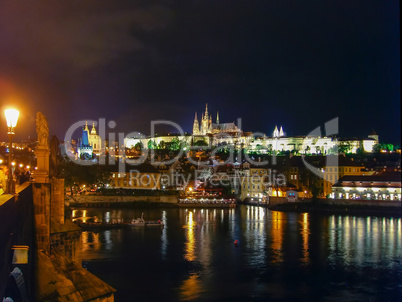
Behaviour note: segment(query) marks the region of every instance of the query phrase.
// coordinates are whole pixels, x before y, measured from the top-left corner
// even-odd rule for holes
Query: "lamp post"
[[[7,123],[9,139],[9,150],[8,167],[9,171],[8,176],[7,190],[6,193],[10,194],[14,194],[15,192],[15,184],[13,178],[12,163],[11,165],[13,151],[12,140],[14,134],[14,129],[16,126],[18,120],[19,112],[18,110],[14,109],[7,109],[6,111],[5,109],[5,114]]]

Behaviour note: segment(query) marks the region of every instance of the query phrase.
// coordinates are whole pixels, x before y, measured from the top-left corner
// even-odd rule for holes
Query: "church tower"
[[[219,125],[219,113],[217,110],[217,113],[216,124]]]
[[[280,137],[284,136],[284,132],[282,127],[281,125],[279,132],[279,137]]]
[[[93,126],[91,130],[91,135],[96,135],[97,133],[95,128],[95,124],[93,122]]]
[[[279,137],[279,131],[277,127],[277,125],[275,125],[275,128],[273,132],[273,137]]]
[[[197,111],[195,114],[195,117],[193,125],[193,135],[200,135],[200,131],[199,124],[197,116]]]
[[[209,116],[208,113],[207,103],[206,105],[205,112],[202,118],[201,123],[201,129],[200,134],[203,135],[207,135],[205,134],[212,132],[210,131],[212,124],[211,126],[211,121]]]

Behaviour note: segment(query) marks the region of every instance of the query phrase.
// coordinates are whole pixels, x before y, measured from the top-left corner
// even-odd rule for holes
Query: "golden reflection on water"
[[[191,262],[196,260],[196,241],[194,231],[195,226],[194,217],[194,213],[188,210],[186,220],[187,221],[186,228],[187,231],[186,235],[185,252],[184,257],[186,260]],[[198,273],[191,273],[187,279],[183,281],[182,285],[180,286],[181,300],[192,300],[198,297],[201,292],[201,286]],[[208,211],[205,215],[208,216]]]
[[[102,245],[100,241],[99,236],[100,233],[89,232],[87,231],[83,231],[81,235],[81,240],[82,252],[90,251],[92,250],[93,251],[100,250]]]
[[[301,232],[302,236],[303,254],[303,258],[300,260],[306,264],[310,261],[309,256],[309,233],[310,235],[309,226],[309,214],[307,213],[303,213],[302,216],[302,227]]]
[[[187,220],[187,232],[186,236],[187,238],[185,246],[185,254],[184,256],[186,260],[190,261],[194,261],[196,257],[195,254],[195,244],[196,242],[194,232],[194,221],[193,212],[189,211],[188,213]]]
[[[193,300],[197,298],[201,292],[200,282],[198,274],[191,274],[188,279],[184,280],[181,287],[180,286],[181,292],[181,300]]]
[[[285,213],[276,211],[272,211],[272,217],[271,224],[272,222],[271,231],[271,238],[272,242],[271,247],[272,247],[273,255],[272,262],[275,263],[281,262],[283,259],[283,254],[282,250],[283,242],[283,224],[285,223],[283,219],[285,218]]]

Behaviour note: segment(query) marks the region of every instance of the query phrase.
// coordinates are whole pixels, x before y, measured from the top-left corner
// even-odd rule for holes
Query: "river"
[[[240,206],[235,209],[138,209],[101,209],[97,208],[77,209],[73,211],[74,217],[97,217],[100,222],[140,217],[142,212],[146,220],[164,220],[165,228],[151,228],[131,227],[94,232],[84,231],[81,236],[80,256],[84,267],[117,289],[114,301],[297,301],[402,301],[402,233],[401,218],[367,216],[329,215],[314,213],[290,213],[271,211],[264,208],[251,206]]]

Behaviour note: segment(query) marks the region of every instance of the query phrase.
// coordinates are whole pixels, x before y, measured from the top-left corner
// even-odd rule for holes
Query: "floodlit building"
[[[324,156],[307,156],[303,158],[300,156],[294,156],[287,161],[284,165],[283,171],[286,177],[287,181],[295,185],[298,190],[302,191],[306,194],[311,195],[310,189],[313,181],[320,190],[322,196],[328,196],[332,191],[332,185],[345,175],[361,175],[366,174],[365,167],[344,156]],[[318,176],[308,169],[303,161],[303,159],[309,164],[313,166],[313,167],[320,176]]]
[[[206,103],[205,111],[202,115],[201,119],[201,123],[198,122],[197,113],[195,113],[195,117],[193,125],[193,135],[195,136],[199,135],[203,135],[223,133],[227,133],[233,135],[241,135],[242,131],[236,126],[234,122],[230,123],[220,123],[219,117],[219,113],[217,111],[216,123],[212,123],[212,116],[208,112],[208,107]]]
[[[243,170],[244,174],[241,178],[241,194],[240,196],[241,200],[248,199],[251,201],[254,199],[262,201],[265,194],[266,196],[266,190],[268,187],[268,170],[265,168],[249,167],[251,168]]]
[[[83,156],[85,154],[90,157],[92,157],[92,154],[100,155],[103,150],[104,150],[101,137],[98,135],[94,124],[90,132],[89,130],[87,122],[85,126],[83,129],[81,138],[79,141],[77,149],[77,153],[79,157]]]
[[[401,200],[401,172],[381,172],[376,174],[370,175],[354,176],[348,175],[341,178],[339,180],[332,188],[331,198],[336,199],[350,199],[373,200]]]

